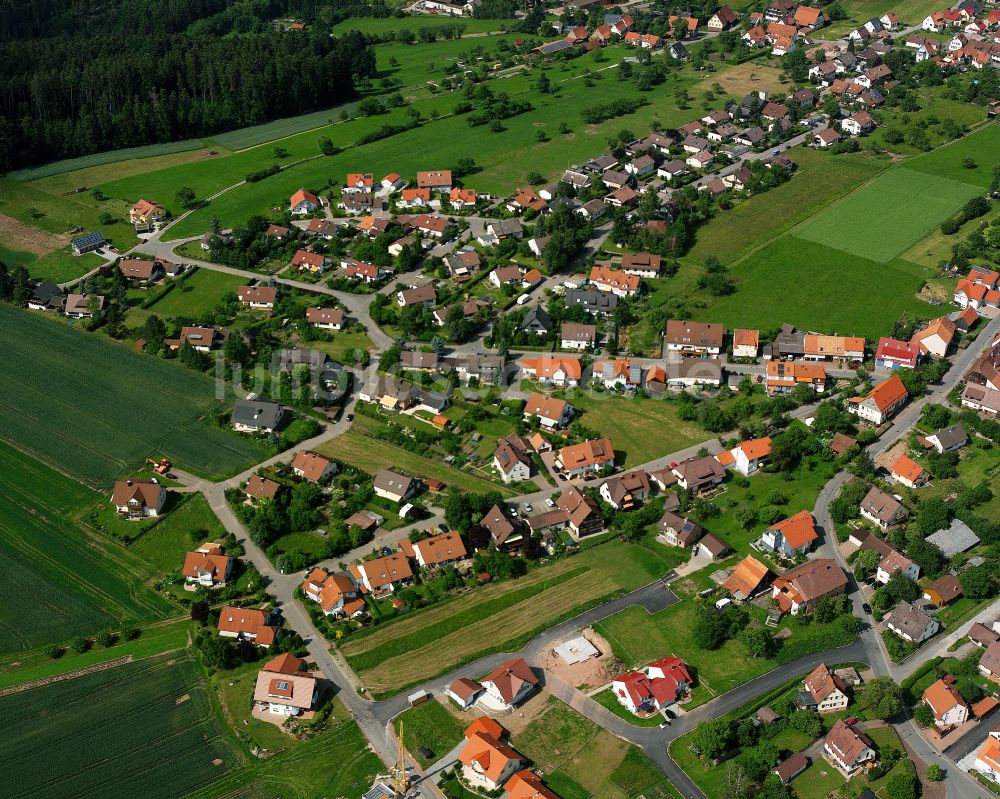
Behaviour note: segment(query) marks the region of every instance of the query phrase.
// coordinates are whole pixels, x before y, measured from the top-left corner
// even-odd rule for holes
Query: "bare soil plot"
[[[752,92],[763,91],[771,93],[778,93],[783,92],[787,84],[780,79],[781,70],[776,66],[755,61],[750,61],[718,74],[714,73],[697,85],[696,89],[703,91],[709,90],[717,83],[723,86],[726,94],[735,97],[742,97]]]
[[[0,214],[0,243],[13,250],[31,253],[37,256],[43,256],[61,248],[69,242],[69,236],[50,233],[27,225],[9,216]]]

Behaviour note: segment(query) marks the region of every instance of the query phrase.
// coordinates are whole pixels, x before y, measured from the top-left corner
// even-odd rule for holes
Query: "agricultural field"
[[[791,233],[795,238],[813,242],[850,255],[885,264],[919,241],[961,207],[964,202],[982,192],[979,187],[950,178],[933,176],[904,167],[896,167],[885,172],[859,189],[794,229]]]
[[[561,796],[576,799],[632,799],[641,795],[651,799],[673,799],[679,795],[657,768],[638,748],[614,736],[557,699],[550,696],[539,714],[522,730],[516,732],[512,737],[513,746],[532,760],[535,766],[541,769],[546,784]]]
[[[565,393],[565,398],[580,414],[578,418],[583,426],[601,435],[610,437],[616,449],[625,452],[624,467],[633,467],[710,439],[712,435],[695,423],[682,421],[677,417],[677,403],[651,398],[629,398],[587,391],[574,390]]]
[[[660,557],[656,550],[614,542],[600,545],[578,555],[537,568],[521,579],[490,585],[407,616],[402,619],[372,628],[370,633],[351,636],[340,649],[368,687],[375,693],[396,692],[491,651],[504,651],[535,632],[612,593],[634,589],[663,575],[669,568],[666,552]],[[441,652],[449,652],[448,662],[442,660]]]
[[[237,288],[246,284],[246,280],[241,277],[209,269],[199,268],[194,272],[175,282],[174,288],[146,309],[149,313],[164,317],[198,320],[213,312],[225,295],[236,292]]]
[[[0,569],[5,577],[0,583],[0,601],[8,612],[0,626],[0,652],[18,651],[69,639],[79,634],[91,634],[107,626],[116,627],[123,621],[152,621],[172,615],[173,607],[146,587],[153,571],[135,555],[81,527],[74,519],[79,512],[97,499],[89,489],[15,449],[0,442]]]
[[[819,212],[833,202],[872,178],[885,168],[886,164],[860,155],[846,154],[834,157],[823,151],[799,147],[791,153],[799,167],[791,180],[765,193],[752,197],[729,210],[719,213],[697,231],[694,245],[681,261],[701,267],[707,255],[715,255],[723,264],[728,265]]]
[[[264,760],[256,759],[229,772],[208,786],[188,793],[189,799],[269,799],[279,796],[288,799],[315,799],[319,797],[357,797],[370,788],[375,776],[385,772],[385,767],[370,749],[364,736],[339,701],[335,700],[334,716],[337,720],[334,728]]]
[[[122,149],[87,155],[76,158],[57,161],[43,165],[19,170],[9,173],[9,177],[22,182],[38,181],[53,175],[79,173],[78,177],[87,177],[86,170],[111,164],[115,164],[119,168],[128,169],[124,162],[141,162],[150,159],[190,152],[204,145],[202,140],[184,140]],[[69,181],[63,190],[74,189],[88,184],[84,182],[75,182]]]
[[[936,3],[932,0],[901,0],[901,2],[888,4],[882,0],[844,0],[842,5],[846,18],[835,22],[823,29],[823,38],[829,38],[846,33],[872,17],[880,16],[890,9],[894,11],[903,25],[918,25],[927,14],[941,8],[940,3]]]
[[[854,256],[786,234],[755,252],[731,268],[730,275],[737,280],[737,291],[730,296],[706,302],[705,310],[698,310],[695,318],[724,323],[727,328],[744,327],[771,329],[787,322],[805,329],[821,330],[844,335],[859,335],[876,339],[885,334],[892,323],[905,313],[914,318],[930,318],[940,314],[940,310],[918,299],[916,295],[932,273],[930,269],[898,259],[882,263]]]
[[[162,656],[125,665],[8,696],[0,706],[0,719],[5,731],[6,795],[13,799],[43,794],[53,799],[134,795],[136,782],[141,779],[143,795],[152,799],[167,799],[183,796],[220,778],[243,761],[213,711],[207,688],[190,656],[167,659]]]
[[[0,436],[91,485],[104,487],[139,468],[152,449],[187,469],[216,479],[239,471],[262,459],[263,446],[211,425],[206,417],[217,407],[211,380],[180,365],[159,360],[102,337],[85,334],[64,323],[3,305],[0,309],[0,338],[8,342],[5,368],[0,376],[0,403],[5,421]],[[49,345],[41,349],[35,343],[44,340]]]

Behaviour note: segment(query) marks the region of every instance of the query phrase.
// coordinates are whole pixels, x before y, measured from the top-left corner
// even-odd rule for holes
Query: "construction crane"
[[[405,756],[405,749],[403,739],[403,723],[400,719],[398,727],[398,758],[397,771],[394,781],[397,797],[405,797],[409,791],[411,784],[406,767]]]

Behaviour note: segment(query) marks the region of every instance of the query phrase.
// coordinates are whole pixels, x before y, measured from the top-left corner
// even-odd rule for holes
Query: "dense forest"
[[[101,5],[89,0],[25,0],[16,4],[5,0],[0,3],[0,170],[110,149],[195,137],[330,107],[356,96],[354,78],[375,76],[375,52],[359,34],[331,37],[327,23],[331,13],[316,0],[164,0],[151,9],[145,0],[109,0]],[[271,21],[288,16],[316,23],[305,32],[276,31]]]

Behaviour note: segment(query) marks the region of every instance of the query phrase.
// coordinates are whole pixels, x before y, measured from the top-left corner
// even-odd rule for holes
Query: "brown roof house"
[[[736,601],[747,601],[765,590],[772,576],[769,568],[752,556],[747,556],[735,566],[729,576],[722,585],[724,589],[728,591]]]
[[[599,489],[601,497],[616,510],[627,510],[637,507],[651,492],[649,475],[642,468],[629,472],[614,476],[603,482]]]
[[[875,765],[876,753],[872,742],[863,732],[849,725],[842,719],[836,722],[823,741],[823,757],[834,766],[848,779],[870,764]]]
[[[291,464],[294,474],[311,482],[319,482],[326,478],[337,474],[338,468],[336,462],[317,453],[309,450],[300,450],[295,456]]]
[[[664,341],[665,353],[674,352],[683,355],[719,355],[722,348],[726,329],[720,324],[695,322],[687,320],[668,320],[665,329]]]
[[[846,709],[849,703],[849,698],[846,685],[839,677],[832,673],[825,663],[822,663],[804,679],[805,695],[800,695],[801,705],[821,713],[831,713]]]
[[[381,469],[376,475],[374,481],[374,490],[377,496],[398,503],[402,503],[416,491],[418,481],[389,469]]]
[[[250,502],[256,502],[264,499],[273,501],[276,497],[281,487],[280,484],[272,480],[256,475],[252,475],[248,481],[245,489],[245,493]]]
[[[939,608],[951,603],[962,596],[963,592],[960,582],[956,576],[946,573],[925,588],[923,594],[924,599]]]
[[[772,595],[781,610],[795,615],[801,612],[808,613],[815,609],[816,603],[823,598],[843,593],[847,585],[847,577],[833,559],[817,558],[793,568],[777,578],[772,587]]]
[[[166,489],[153,478],[147,479],[132,478],[124,481],[117,481],[114,485],[112,499],[118,513],[131,520],[159,516],[163,509],[166,501]]]
[[[225,555],[220,544],[214,542],[204,544],[196,550],[186,554],[183,570],[186,590],[195,590],[200,586],[212,588],[218,588],[224,586],[232,571],[233,560]]]
[[[416,561],[422,567],[426,569],[438,568],[461,561],[467,556],[466,549],[458,532],[451,531],[442,534],[431,536],[412,545]]]
[[[374,593],[395,591],[397,587],[410,583],[414,577],[408,558],[402,553],[397,552],[357,564],[351,564],[349,568],[353,576],[367,591]]]
[[[510,519],[504,509],[499,505],[494,505],[485,515],[480,522],[481,526],[489,531],[493,545],[498,549],[509,549],[516,548],[524,541],[524,527],[520,521],[515,522]]]
[[[677,484],[682,488],[698,492],[722,483],[725,477],[725,469],[714,457],[706,456],[698,458],[690,458],[671,468],[677,480]]]
[[[704,530],[700,525],[681,516],[670,510],[666,510],[657,525],[659,532],[657,539],[670,546],[689,548],[698,542],[704,534]]]
[[[307,670],[304,661],[286,652],[267,662],[260,671],[256,681],[253,699],[254,705],[262,711],[278,716],[311,717],[311,712],[319,696],[319,681]]]
[[[884,531],[907,517],[907,511],[901,502],[877,487],[873,486],[862,501],[860,508],[861,516],[867,519]]]
[[[277,635],[278,627],[270,624],[270,614],[257,609],[241,608],[226,606],[220,612],[218,623],[218,629],[220,636],[250,641],[261,647],[268,648],[274,641]]]
[[[481,682],[485,692],[480,701],[487,707],[496,711],[510,711],[524,700],[538,685],[539,681],[528,664],[522,658],[515,658],[506,661],[485,677]]]

